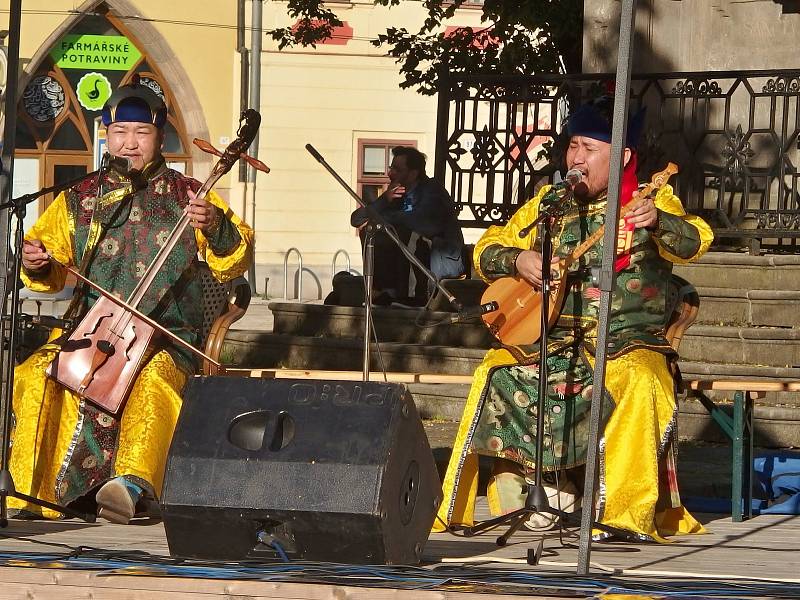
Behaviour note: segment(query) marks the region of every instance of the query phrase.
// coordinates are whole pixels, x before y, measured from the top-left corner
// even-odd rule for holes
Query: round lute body
[[[482,319],[492,335],[505,346],[519,346],[534,344],[541,335],[541,317],[542,293],[520,277],[503,277],[491,283],[482,296],[481,304],[496,302],[498,306],[497,310],[482,315]],[[567,276],[570,266],[604,236],[604,225],[577,247],[571,254],[564,258],[556,265],[551,266],[553,273],[551,280],[548,327],[554,325],[561,312],[567,289]],[[639,201],[665,185],[671,176],[678,172],[677,166],[670,162],[665,169],[655,174],[647,185],[641,188],[620,212],[620,220],[637,205]]]
[[[517,277],[503,277],[492,283],[484,293],[481,299],[482,304],[494,301],[499,305],[498,310],[482,315],[482,319],[494,337],[507,346],[518,346],[534,343],[541,336],[542,293],[525,280]],[[558,318],[565,296],[564,271],[552,264],[554,277],[551,279],[548,326],[552,326]]]

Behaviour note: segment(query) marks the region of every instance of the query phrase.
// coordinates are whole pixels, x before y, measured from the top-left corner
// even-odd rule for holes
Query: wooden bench
[[[732,443],[731,484],[732,519],[737,522],[752,517],[753,447],[754,428],[753,415],[753,401],[765,396],[767,392],[800,392],[800,381],[766,381],[716,379],[687,379],[679,382],[678,390],[698,398],[715,422]],[[677,352],[685,330],[695,321],[699,308],[699,294],[691,284],[673,274],[670,283],[666,305],[673,308],[665,336]],[[733,392],[731,415],[707,396],[707,391]]]
[[[800,392],[800,382],[780,381],[712,380],[684,380],[681,385],[682,390],[699,399],[714,421],[732,442],[731,479],[731,494],[732,520],[738,522],[752,517],[753,455],[754,422],[753,413],[754,400],[764,397],[767,392]],[[706,395],[706,391],[722,391],[733,392],[733,398],[731,415]]]

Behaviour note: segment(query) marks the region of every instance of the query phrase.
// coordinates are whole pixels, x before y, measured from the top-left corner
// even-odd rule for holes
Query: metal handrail
[[[333,278],[336,274],[336,263],[337,259],[340,254],[344,254],[346,261],[347,268],[346,269],[348,273],[351,271],[351,263],[349,255],[347,251],[343,249],[339,249],[334,253],[331,265],[331,275]]]
[[[293,252],[297,254],[298,262],[298,292],[297,299],[302,302],[302,284],[303,262],[301,253],[296,247],[292,247],[287,250],[284,259],[284,293],[283,298],[288,301],[288,261],[290,256]]]

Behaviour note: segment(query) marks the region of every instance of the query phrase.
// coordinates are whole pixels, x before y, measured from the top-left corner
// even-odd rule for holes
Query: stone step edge
[[[703,299],[743,299],[755,301],[773,300],[782,301],[787,301],[800,300],[800,290],[771,290],[753,289],[749,290],[736,288],[710,287],[697,287],[696,289],[700,297],[702,306]]]
[[[733,265],[748,267],[755,266],[761,267],[765,266],[782,267],[800,267],[800,254],[775,254],[759,256],[754,256],[747,254],[728,252],[708,252],[700,258],[698,262],[692,264],[705,265],[724,265],[728,266]]]
[[[304,336],[248,330],[239,330],[231,329],[225,339],[225,343],[257,343],[260,339],[269,338],[272,343],[307,345],[316,345],[323,344],[333,350],[337,348],[362,348],[363,344],[362,340],[358,338],[325,336]],[[411,344],[399,342],[387,342],[381,341],[380,346],[382,351],[393,352],[416,348],[441,354],[451,354],[456,358],[474,358],[481,359],[488,349],[480,348],[470,348],[424,344]],[[373,341],[372,346],[376,346]]]
[[[343,306],[270,301],[267,306],[273,313],[304,314],[318,314],[342,317],[354,317],[363,318],[365,311],[363,307]],[[382,320],[412,320],[422,313],[430,315],[430,321],[435,321],[439,318],[449,318],[453,312],[424,310],[420,308],[383,307],[373,307],[372,312],[374,318]]]
[[[762,327],[741,327],[727,326],[695,325],[686,332],[685,337],[707,337],[757,341],[800,341],[800,328]],[[248,341],[264,335],[277,335],[297,338],[324,339],[332,343],[347,340],[352,340],[360,343],[361,339],[329,336],[298,336],[290,334],[268,332],[264,331],[244,330],[231,329],[228,333],[226,339],[241,341]],[[382,345],[390,346],[398,342],[381,341]]]
[[[679,361],[680,370],[686,378],[717,379],[765,379],[800,380],[800,368],[792,367],[778,367],[766,365],[752,365],[732,363],[720,363],[689,361]],[[226,342],[245,343],[256,342],[260,339],[267,338],[285,344],[300,343],[304,345],[321,344],[334,348],[362,348],[362,340],[355,338],[316,337],[274,333],[261,331],[231,329],[226,338]],[[434,350],[440,353],[449,349],[460,358],[472,358],[480,361],[488,349],[411,344],[392,342],[381,342],[381,348],[386,348],[394,352],[411,349]]]
[[[685,332],[684,337],[706,337],[736,339],[754,341],[800,341],[800,328],[792,327],[778,327],[764,326],[754,327],[698,324],[694,324]]]
[[[742,326],[716,325],[711,322],[699,321],[688,329],[686,335],[690,336],[735,337],[743,339],[800,339],[800,329],[791,327],[763,326]],[[319,305],[305,305],[286,303],[270,303],[269,307],[276,319],[280,319],[280,315],[305,314],[326,315],[332,318],[364,318],[364,309],[360,307],[338,307]],[[397,322],[401,323],[414,322],[424,313],[426,324],[439,323],[448,325],[453,313],[413,309],[375,308],[372,317],[377,321],[384,323]],[[750,296],[750,300],[763,299],[800,300],[800,291],[790,296],[777,296],[787,292],[773,292],[760,290],[756,292],[765,292],[762,297]],[[480,325],[477,321],[455,323],[460,326]],[[737,296],[742,299],[747,296]]]
[[[423,418],[436,419],[447,419],[458,420],[458,416],[462,413],[470,386],[466,384],[449,384],[445,385],[425,384],[406,384],[417,404]],[[772,421],[800,421],[800,406],[786,406],[760,405],[757,400],[753,409],[755,418],[763,424]],[[711,418],[708,412],[697,398],[680,396],[678,400],[678,407],[679,413],[705,416]],[[717,406],[727,411],[731,409],[733,403],[721,401],[716,401]]]
[[[691,378],[702,379],[734,379],[777,380],[800,381],[800,368],[792,367],[777,367],[765,365],[754,365],[730,363],[720,363],[689,361],[678,361],[681,372],[685,379]]]
[[[739,288],[713,287],[696,287],[697,291],[701,299],[701,305],[704,298],[711,299],[743,299],[755,301],[791,301],[800,300],[800,290],[743,289]],[[250,303],[263,305],[265,303],[272,312],[326,314],[341,316],[363,316],[364,307],[350,307],[286,301],[280,301],[257,299],[252,299]],[[405,309],[393,307],[373,307],[373,315],[384,317],[398,317],[414,315],[424,312],[434,316],[451,314],[445,311],[424,311],[420,309]]]

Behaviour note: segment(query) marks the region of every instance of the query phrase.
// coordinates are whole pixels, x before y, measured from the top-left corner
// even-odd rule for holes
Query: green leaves
[[[267,30],[266,34],[279,43],[279,50],[297,45],[316,47],[316,44],[330,38],[334,28],[344,25],[334,12],[324,7],[322,0],[290,0],[287,4],[287,12],[290,17],[299,19],[294,26],[290,27]]]
[[[417,31],[391,27],[371,42],[377,47],[386,48],[387,54],[396,59],[403,79],[401,88],[415,87],[419,93],[431,95],[437,92],[439,74],[443,72],[476,74],[480,73],[529,75],[539,73],[579,72],[581,68],[583,0],[484,0],[480,19],[484,26],[480,28],[461,27],[445,35],[445,22],[458,25],[459,9],[466,0],[421,0],[425,18]],[[321,0],[288,0],[287,9],[289,16],[299,20],[294,27],[271,30],[266,33],[279,43],[280,49],[296,45],[313,46],[331,36],[332,28],[343,25],[334,12],[326,8]],[[399,5],[399,0],[374,0],[375,5],[390,8]]]

